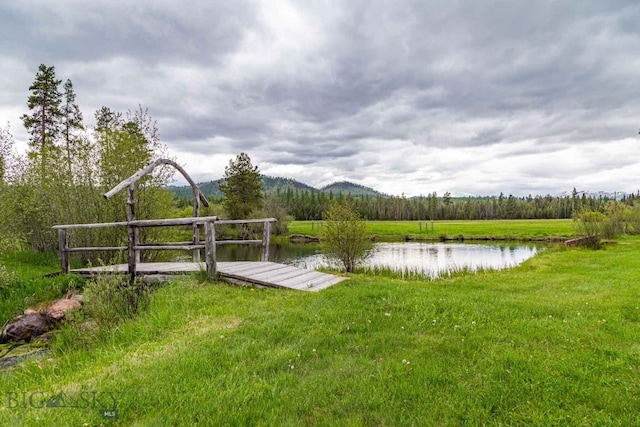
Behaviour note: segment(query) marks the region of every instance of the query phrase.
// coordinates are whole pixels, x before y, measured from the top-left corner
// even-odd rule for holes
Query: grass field
[[[432,223],[428,221],[367,221],[367,230],[370,234],[388,238],[402,239],[406,236],[418,239],[430,239],[437,240],[442,238],[455,239],[462,237],[466,239],[492,239],[521,240],[567,238],[575,235],[575,230],[571,220],[492,220],[490,221],[436,221]],[[322,221],[294,221],[289,225],[290,233],[297,234],[317,235],[322,226]]]
[[[227,425],[589,425],[640,425],[640,285],[640,238],[625,238],[599,251],[559,248],[548,250],[513,270],[462,275],[432,282],[406,281],[360,275],[319,293],[243,288],[188,280],[168,284],[156,291],[148,311],[110,331],[69,325],[60,332],[50,355],[0,374],[0,425]],[[61,394],[80,403],[76,408],[41,407],[47,399]],[[118,420],[104,421],[98,409],[116,404]]]

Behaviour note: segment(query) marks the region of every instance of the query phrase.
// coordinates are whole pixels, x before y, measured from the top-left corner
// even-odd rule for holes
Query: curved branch
[[[106,199],[108,199],[118,193],[125,188],[134,183],[143,177],[151,173],[158,165],[168,165],[172,166],[179,171],[191,186],[194,193],[194,198],[197,197],[205,207],[209,207],[209,202],[196,184],[182,167],[172,160],[166,159],[158,159],[156,160],[126,179],[121,182],[102,196]]]

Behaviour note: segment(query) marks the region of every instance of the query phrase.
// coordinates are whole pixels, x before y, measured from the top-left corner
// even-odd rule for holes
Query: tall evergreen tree
[[[109,107],[103,106],[95,112],[96,127],[96,131],[99,132],[104,130],[115,129],[119,127],[122,123],[122,113],[112,111]]]
[[[59,91],[59,86],[62,80],[56,80],[54,65],[48,68],[45,64],[41,64],[36,75],[35,80],[29,89],[32,93],[29,97],[27,102],[28,108],[33,112],[30,114],[23,114],[21,118],[25,127],[31,135],[30,144],[31,151],[38,153],[44,157],[48,148],[52,147],[60,132],[62,114],[61,105],[62,95]]]
[[[250,157],[244,152],[238,155],[235,160],[230,160],[229,164],[225,169],[225,175],[219,186],[221,191],[226,195],[223,204],[227,212],[231,219],[245,219],[249,217],[252,212],[263,207],[264,198],[262,181],[258,167],[252,165]]]
[[[82,114],[76,102],[76,95],[71,80],[67,79],[64,85],[64,104],[62,108],[62,117],[63,131],[66,148],[66,155],[70,171],[71,168],[71,164],[74,148],[74,132],[84,130]]]

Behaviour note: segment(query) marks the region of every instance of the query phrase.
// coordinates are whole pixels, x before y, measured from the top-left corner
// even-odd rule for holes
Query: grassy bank
[[[171,283],[156,291],[149,311],[113,330],[80,334],[80,329],[69,327],[62,331],[51,354],[46,359],[30,362],[11,371],[0,372],[0,425],[96,425],[104,422],[97,408],[117,402],[118,418],[112,425],[412,425],[502,424],[507,425],[636,425],[640,424],[640,349],[638,342],[640,323],[640,289],[637,278],[640,270],[640,238],[628,238],[599,251],[554,249],[547,251],[512,270],[460,276],[433,282],[413,282],[356,275],[339,285],[318,293],[240,288],[219,284],[200,284],[193,280]],[[72,398],[84,394],[85,408],[39,408],[43,400],[62,392]]]
[[[18,252],[14,253],[0,254],[0,327],[21,313],[25,308],[60,297],[71,287],[80,286],[81,280],[76,276],[61,276],[49,278],[43,276],[52,273],[59,272],[60,268],[57,254],[51,253]]]
[[[431,221],[367,221],[367,232],[384,238],[397,239],[411,238],[436,240],[445,239],[470,239],[523,240],[541,240],[574,237],[575,231],[571,220],[491,220],[489,221]],[[322,226],[322,221],[294,221],[289,225],[290,233],[317,236]]]

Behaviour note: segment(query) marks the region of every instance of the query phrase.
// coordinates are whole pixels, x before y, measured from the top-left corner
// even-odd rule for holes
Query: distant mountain
[[[364,195],[377,196],[385,196],[381,193],[376,191],[371,188],[344,181],[331,184],[321,189],[317,189],[301,182],[288,178],[263,176],[263,183],[266,194],[284,193],[289,189],[296,191],[313,191],[337,194],[341,193],[347,195],[360,196]],[[199,188],[208,197],[218,198],[223,197],[223,193],[219,190],[219,182],[222,180],[220,180],[198,183]],[[188,186],[168,186],[167,189],[174,193],[179,198],[192,199],[192,188]]]
[[[335,194],[343,193],[344,194],[349,194],[353,196],[387,196],[369,187],[364,186],[346,181],[342,181],[331,184],[320,189],[320,191],[327,193],[331,192]]]
[[[289,189],[303,191],[311,191],[316,189],[313,187],[290,178],[275,177],[263,176],[263,183],[265,190],[267,194],[276,193],[278,192],[278,190],[282,193],[286,192],[288,188]]]
[[[222,197],[222,193],[219,189],[219,180],[202,183],[196,183],[205,196]],[[167,189],[175,194],[179,198],[183,198],[191,200],[193,195],[191,185],[187,185],[185,186],[167,186]]]

